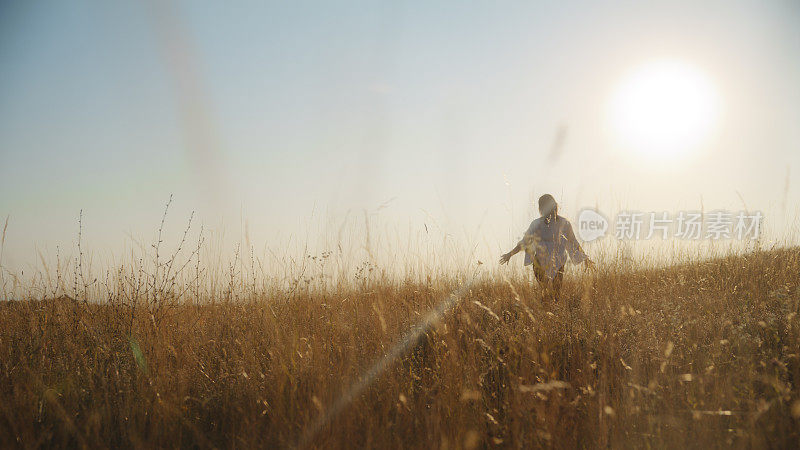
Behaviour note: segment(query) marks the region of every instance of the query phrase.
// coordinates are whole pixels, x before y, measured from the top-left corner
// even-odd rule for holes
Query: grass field
[[[141,293],[120,281],[105,303],[86,303],[66,296],[0,303],[0,447],[294,447],[300,444],[323,448],[659,447],[800,447],[800,250],[791,248],[691,262],[659,269],[631,269],[609,263],[593,273],[568,274],[560,302],[541,302],[538,289],[525,278],[483,277],[475,281],[452,309],[351,399],[313,428],[347,390],[463,281],[441,276],[422,283],[370,278],[325,289],[296,288],[196,300],[190,288],[179,303]]]

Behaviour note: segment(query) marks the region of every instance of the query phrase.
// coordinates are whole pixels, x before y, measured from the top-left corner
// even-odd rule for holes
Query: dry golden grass
[[[322,448],[629,447],[795,447],[800,446],[800,288],[800,252],[795,248],[692,262],[661,269],[636,270],[605,266],[592,275],[568,274],[560,303],[540,303],[538,289],[525,279],[480,278],[449,313],[316,434],[310,437],[309,446]],[[214,302],[183,302],[133,301],[130,288],[104,305],[63,298],[1,303],[0,310],[0,447],[294,447],[317,419],[416,323],[459,285],[455,279],[440,278],[421,283],[370,280],[324,289],[275,290],[273,294],[252,292]]]

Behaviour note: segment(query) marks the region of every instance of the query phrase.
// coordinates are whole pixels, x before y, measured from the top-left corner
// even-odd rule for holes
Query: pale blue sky
[[[674,209],[697,205],[701,195],[706,208],[735,208],[741,194],[750,207],[773,211],[780,207],[789,167],[789,203],[795,206],[800,194],[800,44],[800,5],[796,2],[483,2],[466,5],[462,2],[179,2],[166,10],[155,1],[106,2],[85,0],[70,2],[25,2],[0,8],[0,215],[10,217],[3,265],[17,268],[36,262],[36,246],[52,254],[56,245],[68,248],[74,240],[78,211],[83,208],[87,239],[95,249],[115,253],[130,234],[150,238],[169,194],[175,194],[174,222],[177,229],[192,209],[209,228],[225,223],[237,236],[244,217],[254,243],[278,243],[277,236],[304,235],[296,226],[315,212],[324,211],[325,220],[339,222],[348,211],[372,210],[394,198],[381,213],[390,221],[417,228],[434,216],[448,233],[479,232],[489,254],[512,241],[530,222],[530,199],[550,190],[569,213],[596,202],[647,210]],[[705,72],[717,87],[724,106],[718,129],[694,157],[676,164],[650,164],[623,156],[603,132],[604,104],[620,77],[632,67],[662,57],[678,59]],[[559,125],[568,127],[562,157],[553,163],[546,160]],[[175,48],[188,50],[188,57],[175,64]]]

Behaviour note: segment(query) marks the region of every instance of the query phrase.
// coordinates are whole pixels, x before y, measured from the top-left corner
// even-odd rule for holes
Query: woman
[[[568,256],[574,264],[584,263],[587,268],[594,264],[584,252],[576,239],[569,221],[557,214],[557,204],[551,194],[545,194],[539,198],[538,204],[541,217],[536,219],[531,223],[522,240],[510,251],[500,256],[500,264],[506,264],[511,257],[523,249],[525,250],[525,265],[533,265],[534,274],[537,280],[547,293],[551,293],[554,299],[558,299],[564,272],[564,267]]]

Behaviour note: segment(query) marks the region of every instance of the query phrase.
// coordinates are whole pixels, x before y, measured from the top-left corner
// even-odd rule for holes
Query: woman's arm
[[[586,265],[589,268],[593,263],[588,257],[579,244],[573,232],[571,224],[567,223],[565,238],[566,236],[567,251],[571,260],[575,264],[579,264],[584,261]]]
[[[536,227],[537,221],[533,221],[524,234],[523,237],[512,250],[505,254],[501,255],[500,260],[500,264],[504,264],[508,262],[512,256],[521,251],[527,243],[529,244],[534,237],[536,232]]]
[[[519,252],[520,251],[522,247],[521,242],[520,242],[511,250],[507,253],[501,255],[500,260],[500,264],[504,264],[508,262],[512,256]]]

